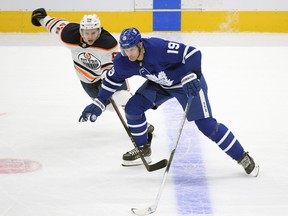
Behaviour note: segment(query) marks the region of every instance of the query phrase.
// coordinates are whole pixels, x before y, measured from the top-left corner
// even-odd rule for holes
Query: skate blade
[[[251,176],[256,177],[258,176],[260,170],[260,166],[257,164],[256,164],[254,169],[253,170],[250,174]]]
[[[128,167],[131,166],[138,166],[143,165],[143,163],[141,159],[142,158],[139,158],[133,161],[129,161],[125,160],[122,161],[122,166]],[[146,157],[144,157],[148,164],[150,164],[152,161],[150,156]]]

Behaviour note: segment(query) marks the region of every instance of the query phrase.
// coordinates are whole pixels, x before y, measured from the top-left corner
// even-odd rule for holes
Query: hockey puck
[[[38,162],[30,160],[20,159],[0,159],[0,174],[9,174],[26,173],[33,172],[38,170],[42,168],[42,165]]]

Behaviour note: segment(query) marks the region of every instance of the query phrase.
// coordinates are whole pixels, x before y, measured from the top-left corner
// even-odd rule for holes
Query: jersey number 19
[[[171,53],[178,54],[178,50],[180,46],[178,43],[170,42],[168,44],[168,48],[167,53]]]

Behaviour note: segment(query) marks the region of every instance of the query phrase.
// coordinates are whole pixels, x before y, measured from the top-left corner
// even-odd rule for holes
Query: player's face
[[[88,30],[82,30],[82,35],[83,39],[88,45],[92,45],[98,38],[100,34],[100,30],[98,29],[92,29]]]
[[[135,46],[127,49],[124,49],[125,54],[126,54],[130,61],[135,62],[133,61],[140,60],[140,62],[143,58],[141,54],[141,48],[140,50],[138,46]]]

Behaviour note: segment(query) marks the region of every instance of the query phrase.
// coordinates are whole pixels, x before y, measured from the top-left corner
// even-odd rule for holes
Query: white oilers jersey
[[[65,20],[57,18],[52,18],[47,16],[39,22],[51,33],[58,36],[62,43],[65,44],[68,49],[70,49],[73,60],[75,71],[77,75],[80,80],[86,83],[93,83],[99,80],[106,69],[110,69],[113,64],[113,57],[118,51],[118,45],[117,41],[109,32],[102,28],[102,30],[99,38],[95,41],[93,45],[89,45],[84,42],[81,36],[79,31],[80,25],[77,23],[71,23]]]

